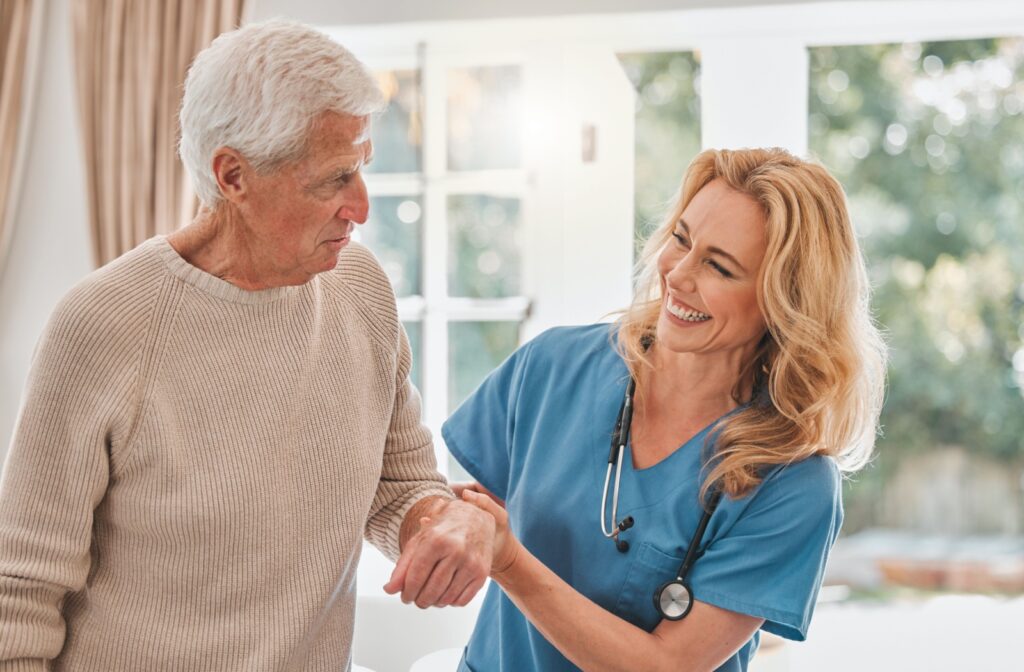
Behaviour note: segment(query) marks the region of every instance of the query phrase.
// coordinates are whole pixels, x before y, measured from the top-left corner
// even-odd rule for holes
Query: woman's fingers
[[[468,482],[466,483],[451,483],[450,486],[456,496],[461,499],[464,491],[476,492],[488,497],[502,508],[505,506],[504,501],[499,498],[478,482]]]
[[[466,489],[461,495],[464,500],[485,511],[493,516],[499,528],[507,526],[508,519],[507,512],[491,497],[472,490]]]
[[[464,500],[491,515],[495,521],[495,541],[491,567],[491,573],[508,571],[518,554],[518,542],[509,528],[507,511],[490,496],[471,491],[467,489],[461,494]]]

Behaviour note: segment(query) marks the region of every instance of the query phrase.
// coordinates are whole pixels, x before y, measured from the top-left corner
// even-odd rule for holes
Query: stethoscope
[[[615,540],[616,548],[623,553],[629,550],[628,542],[618,539],[618,535],[634,525],[633,517],[629,516],[617,523],[617,509],[624,449],[629,440],[636,380],[631,377],[627,386],[626,393],[618,414],[612,438],[601,503],[601,526],[604,536]],[[705,509],[692,538],[683,561],[676,573],[676,577],[660,586],[653,595],[654,606],[664,619],[675,621],[683,619],[692,608],[693,594],[686,577],[699,555],[698,549],[709,521],[720,500],[720,491],[716,491]],[[610,526],[606,525],[607,498],[614,463],[615,469]]]

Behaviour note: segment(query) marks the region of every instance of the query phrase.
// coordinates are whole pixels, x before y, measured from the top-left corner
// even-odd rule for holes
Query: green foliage
[[[620,62],[637,92],[635,156],[635,238],[638,247],[665,217],[688,164],[700,150],[700,100],[697,94],[699,86],[699,57],[693,53],[642,53],[618,55]]]
[[[1010,463],[1024,456],[1024,172],[1024,39],[990,39],[938,43],[814,48],[811,52],[810,99],[811,148],[846,188],[875,289],[873,306],[892,350],[878,464],[849,489],[854,510],[870,511],[855,500],[877,495],[879,484],[904,455],[939,445],[960,445]]]

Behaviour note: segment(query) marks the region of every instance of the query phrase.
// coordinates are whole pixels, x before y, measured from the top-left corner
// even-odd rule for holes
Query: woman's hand
[[[492,559],[491,576],[495,577],[511,568],[518,556],[521,545],[509,528],[507,512],[504,507],[504,503],[485,490],[481,491],[468,486],[464,486],[455,492],[465,501],[490,514],[494,519],[496,525]]]
[[[468,490],[488,496],[503,509],[505,506],[504,501],[499,498],[479,483],[477,482],[470,482],[468,483],[451,483],[450,486],[456,497],[461,499],[463,491]]]

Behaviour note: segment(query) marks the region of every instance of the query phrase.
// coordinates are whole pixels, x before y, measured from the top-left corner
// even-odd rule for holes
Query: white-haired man
[[[363,536],[400,563],[390,587],[420,606],[464,605],[480,589],[490,568],[494,520],[453,496],[436,469],[429,432],[421,424],[418,394],[408,381],[411,356],[389,283],[371,253],[349,240],[354,227],[367,219],[368,198],[360,170],[371,160],[370,121],[385,103],[371,75],[350,53],[322,34],[298,24],[269,21],[223,35],[197,57],[188,75],[181,113],[181,155],[204,207],[193,223],[167,237],[155,237],[87,277],[56,308],[37,350],[0,490],[0,670],[281,670],[342,670],[350,661],[356,570]]]

